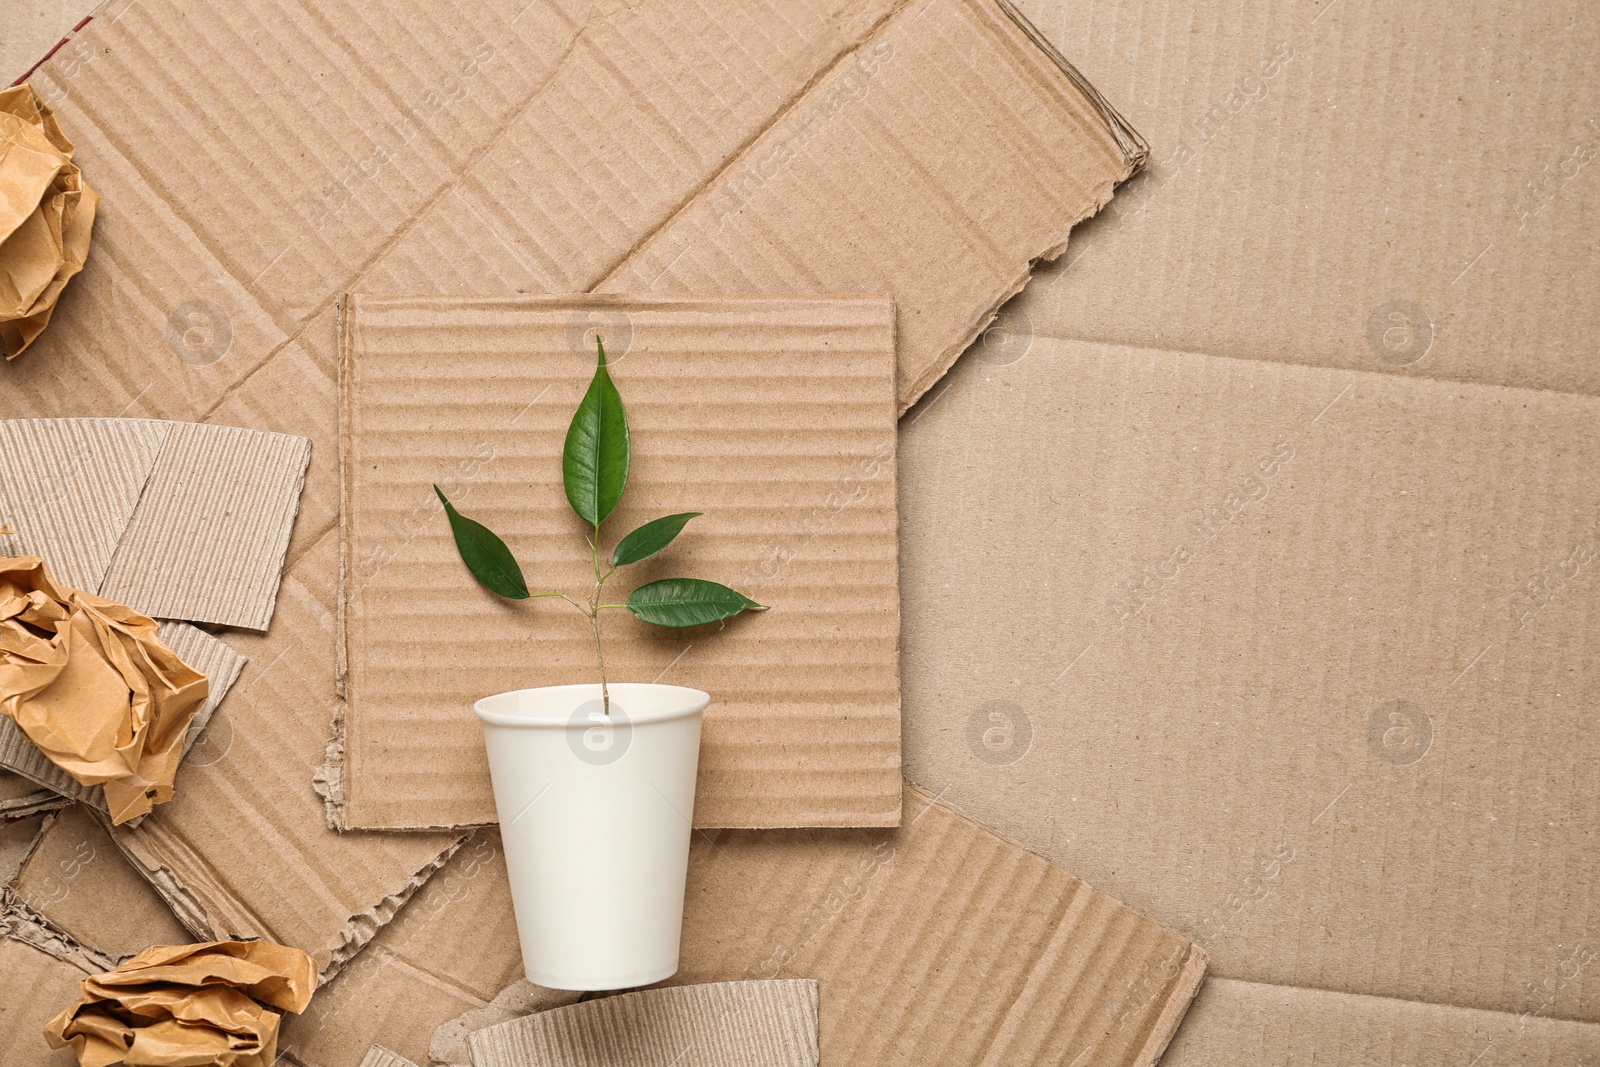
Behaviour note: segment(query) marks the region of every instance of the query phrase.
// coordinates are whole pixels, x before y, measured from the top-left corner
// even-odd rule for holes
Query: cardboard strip
[[[617,611],[604,619],[609,677],[695,686],[713,694],[705,718],[695,819],[700,826],[893,825],[899,818],[898,592],[893,321],[885,299],[550,298],[377,301],[354,296],[345,308],[342,392],[344,633],[347,665],[343,794],[345,825],[362,828],[459,826],[490,823],[495,815],[473,701],[496,692],[595,679],[593,639],[580,616],[557,599],[511,605],[479,586],[463,565],[431,485],[439,484],[461,510],[503,536],[539,589],[581,591],[594,580],[589,551],[562,488],[560,456],[568,423],[594,371],[591,321],[602,321],[615,379],[629,413],[634,457],[624,501],[603,532],[604,552],[629,529],[665,513],[703,512],[661,556],[619,574],[606,595],[676,574],[721,581],[771,607],[711,631],[656,631]]]
[[[713,983],[646,990],[548,1010],[476,1032],[467,1039],[474,1067],[651,1067],[669,1062],[678,1067],[817,1067],[819,1056],[817,1028],[818,983],[811,980],[786,980]]]
[[[247,660],[243,655],[227,644],[186,623],[168,621],[161,624],[158,636],[180,659],[207,677],[210,684],[209,695],[193,716],[185,741],[185,753],[195,745],[213,714],[237,679]],[[30,741],[9,717],[0,716],[0,766],[41,785],[62,797],[82,801],[103,812],[108,811],[103,786],[84,786],[51,761]]]
[[[16,531],[11,535],[0,534],[0,556],[38,555],[46,560],[54,577],[63,584],[92,592],[100,590],[118,543],[127,528],[173,424],[141,419],[19,419],[0,422],[0,521]]]
[[[373,1045],[361,1062],[360,1067],[418,1067],[413,1062],[379,1045]]]
[[[304,438],[224,426],[174,424],[155,471],[110,565],[100,593],[153,616],[265,630],[270,622],[310,453],[310,442]]]

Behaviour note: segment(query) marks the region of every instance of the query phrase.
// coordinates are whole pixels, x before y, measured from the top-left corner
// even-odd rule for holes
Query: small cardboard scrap
[[[709,983],[644,990],[553,1009],[480,1030],[467,1038],[474,1067],[651,1067],[668,1063],[684,1067],[818,1067],[818,983],[810,979]]]
[[[246,658],[226,643],[197,628],[181,622],[163,622],[156,635],[179,659],[207,677],[209,692],[192,719],[183,744],[185,754],[194,746],[246,663]],[[102,785],[85,786],[52,762],[22,732],[9,717],[0,716],[0,766],[65,798],[82,801],[109,815]],[[7,810],[0,802],[0,813]]]
[[[53,762],[84,786],[100,785],[113,822],[121,824],[170,799],[189,726],[208,693],[207,677],[179,658],[157,635],[159,624],[124,605],[88,593],[55,585],[39,556],[0,558],[0,710]]]
[[[478,1031],[517,1019],[529,1014],[581,1001],[584,994],[540,987],[524,979],[502,989],[487,1005],[472,1010],[437,1027],[428,1043],[428,1054],[435,1065],[442,1064],[452,1067],[468,1067],[472,1061],[467,1039]]]
[[[74,149],[53,113],[28,84],[0,90],[0,345],[8,360],[18,357],[46,327],[67,282],[84,267],[98,200],[73,161]]]
[[[105,826],[80,803],[51,815],[11,885],[11,900],[46,925],[92,951],[110,967],[154,944],[182,944],[194,937],[176,918],[155,889],[122,855]]]
[[[129,527],[119,544],[102,587],[102,595],[133,604],[155,616],[265,630],[270,623],[284,560],[310,455],[310,443],[306,438],[231,427],[179,423],[174,426]]]
[[[124,1062],[156,1067],[188,1067],[201,1063],[220,1067],[271,1067],[276,1061],[278,1030],[282,1012],[302,1012],[316,987],[316,968],[303,952],[265,941],[154,946],[108,972],[82,979],[80,1001],[47,1023],[44,1032],[52,1049],[71,1045],[82,1067],[99,1067]]]
[[[894,829],[791,831],[713,831],[696,834],[691,854],[681,969],[672,984],[801,978],[819,981],[821,1062],[895,1067],[1060,1064],[1151,1067],[1169,1041],[1202,979],[1207,955],[1184,938],[1088,886],[1056,865],[983,827],[924,791],[907,788],[904,824]],[[516,1005],[494,995],[521,977],[522,966],[498,836],[486,829],[469,841],[288,1030],[285,1047],[309,1067],[344,1067],[377,1040],[419,1062],[428,1054],[425,1025],[455,1029],[452,1019],[490,1003]],[[523,1012],[545,1007],[524,993]]]
[[[413,1062],[379,1045],[373,1045],[361,1062],[360,1067],[418,1067]]]
[[[623,587],[680,574],[720,580],[772,609],[713,630],[656,632],[629,617],[605,620],[609,676],[692,686],[708,691],[695,817],[699,826],[892,825],[899,820],[898,592],[893,315],[885,298],[554,298],[375,300],[355,296],[345,307],[342,391],[344,636],[346,664],[344,823],[362,828],[460,826],[493,822],[494,810],[473,701],[496,692],[594,679],[593,638],[571,607],[553,599],[512,606],[476,584],[461,562],[432,484],[440,484],[459,509],[502,535],[539,588],[581,590],[594,579],[582,526],[562,491],[560,459],[566,428],[594,370],[592,321],[604,321],[613,375],[628,410],[634,452],[627,493],[603,532],[604,548],[645,520],[686,510],[703,512],[664,554],[619,576]]]
[[[0,422],[0,450],[8,460],[0,472],[0,515],[15,531],[0,537],[0,546],[16,554],[34,554],[64,563],[60,581],[124,603],[149,616],[265,630],[270,622],[310,453],[308,438],[225,426],[137,419],[23,419]]]

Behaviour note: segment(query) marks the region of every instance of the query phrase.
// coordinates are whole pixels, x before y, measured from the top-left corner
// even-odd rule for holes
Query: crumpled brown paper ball
[[[263,941],[231,942],[151,947],[109,972],[81,980],[81,1002],[52,1019],[43,1030],[51,1048],[73,1047],[81,1067],[126,1063],[132,1067],[270,1067],[275,1061],[281,1012],[303,1012],[316,986],[317,974],[312,960],[299,950]]]
[[[170,799],[187,729],[209,691],[208,678],[181,661],[157,636],[158,623],[126,606],[88,593],[55,585],[39,556],[0,558],[0,708],[50,760],[84,785],[102,784],[113,823],[123,823]]]
[[[19,356],[45,328],[68,280],[82,269],[87,256],[98,197],[82,179],[78,166],[72,162],[74,148],[50,110],[27,84],[0,91],[0,342],[8,360]]]

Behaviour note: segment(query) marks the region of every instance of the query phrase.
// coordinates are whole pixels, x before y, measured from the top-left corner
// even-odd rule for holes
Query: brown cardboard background
[[[258,0],[225,11],[162,0],[114,0],[33,79],[71,131],[106,200],[90,261],[46,337],[6,370],[0,416],[127,415],[242,425],[311,436],[315,451],[287,561],[306,581],[282,594],[273,631],[260,641],[223,718],[235,728],[226,750],[283,773],[238,789],[221,768],[195,775],[190,797],[161,822],[119,839],[189,923],[222,933],[278,935],[336,966],[367,938],[451,838],[335,837],[305,785],[338,708],[330,677],[300,654],[316,644],[334,573],[310,562],[336,524],[333,303],[343,290],[397,293],[580,288],[599,282],[848,51],[873,34],[893,8],[886,1],[772,10],[764,0],[722,0],[689,8],[556,1],[502,9],[477,0],[288,8]],[[1139,152],[1129,133],[1108,151],[1103,120],[1054,59],[1035,54],[992,4],[963,4],[985,35],[957,34],[963,48],[998,41],[999,62],[1042,87],[1043,111],[1028,103],[1020,116],[1055,144],[1064,119],[1087,139],[1098,173],[1053,173],[1085,196],[1038,228],[1039,193],[1025,172],[1016,195],[934,206],[942,227],[972,216],[995,228],[1012,209],[1016,242],[982,265],[981,284],[965,295],[972,330],[1024,276],[1028,259],[1058,252],[1073,222],[1103,201]],[[966,154],[939,156],[947,130],[919,142],[912,161],[953,164],[960,189],[992,169],[981,146],[1002,127],[981,123]],[[560,193],[532,200],[518,190],[519,170],[538,149],[540,181],[561,175]],[[872,208],[901,202],[904,180],[869,166],[847,180],[884,190]],[[559,269],[531,285],[527,259],[543,239]],[[867,240],[874,215],[844,212],[844,233]],[[930,359],[952,359],[964,339],[948,329]],[[225,828],[241,826],[265,845],[246,851]],[[571,132],[589,126],[606,131],[596,144]],[[551,121],[566,107],[585,117],[577,123]],[[924,67],[929,85],[959,80]],[[946,31],[945,12],[917,29]],[[896,77],[916,88],[909,63]],[[891,236],[917,230],[910,217]]]

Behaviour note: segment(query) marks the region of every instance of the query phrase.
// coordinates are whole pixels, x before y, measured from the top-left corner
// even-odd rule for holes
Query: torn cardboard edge
[[[230,646],[202,630],[182,622],[165,621],[159,626],[158,637],[186,664],[207,677],[210,685],[209,694],[191,720],[184,742],[185,755],[191,751],[247,662],[246,658]],[[8,716],[0,716],[0,767],[33,781],[66,800],[83,802],[103,814],[108,812],[103,785],[85,786],[51,761]],[[142,816],[128,821],[130,825],[137,825]]]
[[[36,790],[0,800],[0,821],[13,821],[56,810],[69,805],[72,801],[51,789],[40,788]],[[24,776],[6,772],[32,786],[38,784]]]
[[[1148,161],[1150,150],[1144,139],[1011,0],[993,0],[1000,9],[1032,44],[1054,64],[1102,117],[1124,155],[1128,168],[1088,210],[1068,223],[1059,240],[1033,257],[1013,285],[1002,290],[989,306],[977,314],[968,330],[917,379],[901,398],[899,412],[902,417],[911,410],[995,321],[1004,305],[1027,286],[1039,264],[1056,261],[1068,248],[1071,231],[1079,224],[1099,214],[1113,198],[1117,187],[1138,175]]]
[[[15,897],[9,886],[0,889],[0,935],[22,942],[54,958],[73,965],[88,975],[104,972],[116,967],[119,958],[81,943],[49,922],[41,913]]]
[[[963,29],[973,40],[982,39],[991,47],[988,63],[1025,81],[1031,75],[1042,94],[1056,93],[1054,117],[1069,116],[1062,125],[1093,116],[1101,125],[1110,145],[1096,145],[1096,138],[1081,129],[1072,147],[1082,153],[1077,161],[1086,173],[1103,166],[1085,200],[1074,205],[1041,243],[1034,233],[989,235],[990,243],[1015,240],[1017,247],[989,257],[982,265],[985,276],[1014,270],[1008,277],[980,277],[978,269],[971,272],[978,304],[960,327],[941,320],[945,301],[930,302],[926,293],[901,286],[905,271],[899,263],[888,267],[869,284],[862,284],[860,269],[843,271],[828,264],[808,261],[803,283],[812,292],[887,291],[904,313],[898,368],[900,413],[909,410],[948,369],[994,319],[1000,307],[1026,285],[1038,263],[1054,260],[1065,251],[1072,227],[1095,214],[1111,200],[1118,185],[1132,177],[1149,157],[1148,145],[1009,0],[965,0],[958,7],[972,22]],[[804,140],[790,132],[787,120],[797,112],[814,113],[840,92],[853,66],[873,70],[861,60],[864,54],[876,58],[882,48],[898,54],[891,38],[911,38],[912,28],[928,14],[935,0],[924,3],[900,3],[881,18],[863,41],[839,54],[803,91],[778,110],[740,150],[736,152],[653,229],[636,238],[628,254],[588,290],[615,292],[681,291],[686,292],[788,293],[794,291],[794,272],[784,271],[782,284],[774,289],[764,270],[735,269],[731,286],[719,286],[723,273],[689,255],[681,276],[672,267],[703,243],[737,263],[740,258],[721,245],[741,239],[724,231],[725,221],[749,210],[768,184],[761,165],[786,153],[789,158],[815,163],[804,153],[816,128]],[[748,259],[762,268],[760,245],[771,243],[793,258],[785,246],[783,230],[789,219],[770,220],[755,210],[758,221],[750,225]],[[905,155],[906,169],[937,172],[948,151],[931,161],[915,154],[929,147],[916,141],[914,132],[905,144],[895,143],[895,150]],[[847,152],[832,144],[833,162],[871,157],[867,167],[888,165],[882,150],[872,153]],[[1048,84],[1022,54],[1032,49],[1066,84]],[[710,203],[724,193],[739,209],[718,215],[715,225],[703,224],[697,216],[717,211]],[[846,172],[835,176],[865,187],[881,176],[876,171]],[[948,79],[957,74],[965,57],[951,51],[942,72]],[[1112,169],[1109,159],[1095,159],[1097,148],[1113,147],[1121,163]],[[655,248],[675,238],[676,254],[657,253]],[[1031,191],[1016,192],[1029,208],[1038,206]],[[748,196],[740,186],[750,183],[755,175],[756,196]],[[830,125],[819,139],[818,144],[840,133]],[[998,41],[1007,27],[1017,35],[1014,40]],[[870,94],[863,93],[856,102],[870,108]],[[780,166],[780,178],[769,183],[776,187],[789,177]],[[951,240],[952,248],[984,242]],[[995,259],[1005,259],[1006,267],[996,268]],[[937,351],[927,352],[930,343],[941,345]],[[1006,45],[1023,58],[1013,58]],[[1015,127],[1027,127],[1019,117]],[[817,225],[808,216],[805,226]],[[840,284],[841,275],[853,280]]]
[[[113,830],[112,838],[125,857],[157,890],[183,925],[199,936],[220,939],[259,936],[253,932],[260,924],[242,923],[229,916],[212,914],[177,878],[170,867],[154,856],[146,858],[125,831]],[[399,889],[382,897],[377,903],[349,917],[338,935],[339,943],[319,973],[319,982],[325,983],[339,973],[401,909],[404,905],[460,848],[467,835],[460,838],[412,874]],[[237,919],[245,919],[249,913],[241,911]]]
[[[17,419],[0,422],[0,440],[12,462],[0,472],[0,516],[17,530],[0,541],[0,550],[41,556],[60,582],[127,605],[151,617],[265,630],[269,626],[310,457],[310,441],[304,437],[205,423],[120,419]]]

